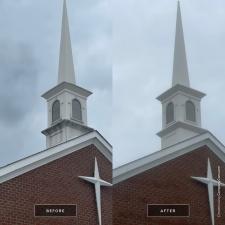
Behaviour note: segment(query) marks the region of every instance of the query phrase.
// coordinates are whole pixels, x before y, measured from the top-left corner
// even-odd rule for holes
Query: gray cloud
[[[111,91],[112,87],[112,81],[111,77],[112,73],[112,69],[111,64],[107,62],[108,61],[104,59],[105,55],[100,53],[95,54],[97,53],[91,55],[91,54],[86,57],[84,62],[80,63],[80,70],[79,70],[83,77],[79,79],[84,83],[84,85],[89,87],[94,90],[98,89],[101,90]]]
[[[1,100],[0,117],[0,122],[1,124],[5,123],[7,125],[15,126],[17,122],[23,120],[26,115],[29,114],[32,109],[37,92],[37,82],[38,70],[39,66],[37,62],[34,58],[34,55],[31,48],[25,44],[21,43],[15,43],[9,40],[5,41],[0,39],[0,75],[0,96]]]
[[[71,3],[71,7],[69,10],[70,15],[74,11],[74,20],[71,20],[71,24],[75,24],[71,28],[74,44],[73,48],[74,50],[74,57],[76,65],[78,80],[82,85],[90,87],[92,89],[100,89],[111,92],[112,82],[112,59],[111,55],[112,49],[111,45],[112,33],[112,29],[110,17],[109,12],[109,5],[108,1],[104,0],[98,0],[90,4],[86,2],[81,1],[77,1],[73,6]]]

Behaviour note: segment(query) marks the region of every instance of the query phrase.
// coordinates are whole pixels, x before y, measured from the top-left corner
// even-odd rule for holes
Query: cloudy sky
[[[114,161],[116,166],[143,156],[160,149],[160,139],[155,135],[161,128],[161,105],[155,98],[171,86],[172,76],[173,53],[175,34],[175,27],[177,0],[113,0],[113,64],[113,126]],[[194,88],[206,93],[207,95],[202,101],[202,117],[203,127],[208,129],[225,144],[225,108],[224,104],[225,88],[225,1],[221,0],[181,0],[181,10],[183,21],[185,39],[191,85]]]
[[[114,146],[114,167],[125,163],[160,149],[160,139],[155,135],[161,128],[161,105],[155,98],[171,86],[176,9],[177,0],[67,0],[69,17],[77,79],[78,84],[94,92],[88,102],[88,113],[89,125],[100,131]],[[0,0],[0,102],[0,136],[1,150],[0,164],[3,165],[41,150],[45,149],[45,137],[40,133],[47,125],[46,103],[40,96],[47,90],[56,85],[57,79],[58,60],[62,10],[62,0]],[[202,101],[202,113],[203,127],[209,130],[225,143],[225,112],[224,101],[225,79],[225,2],[221,0],[181,0],[181,6],[191,86],[208,94]]]
[[[0,0],[0,25],[1,29],[0,36],[0,99],[1,103],[0,110],[0,132],[1,154],[0,161],[1,165],[8,163],[41,150],[45,149],[45,136],[40,132],[47,127],[47,116],[46,101],[39,96],[57,84],[59,49],[63,0]],[[99,130],[106,138],[110,140],[111,136],[112,88],[111,45],[112,34],[109,2],[102,0],[78,0],[76,1],[68,0],[68,8],[73,48],[77,83],[81,86],[90,90],[95,93],[90,98],[88,102],[88,106],[89,125]]]

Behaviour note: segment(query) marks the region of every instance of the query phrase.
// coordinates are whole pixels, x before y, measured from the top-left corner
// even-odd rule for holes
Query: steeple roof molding
[[[192,96],[200,99],[204,97],[206,94],[197,90],[193,89],[189,87],[184,86],[179,84],[176,84],[176,85],[166,91],[156,98],[158,100],[162,102],[167,99],[167,98],[172,96],[174,94],[178,92],[182,92]]]
[[[82,96],[87,97],[91,95],[93,93],[83,88],[73,84],[71,83],[63,82],[59,84],[48,91],[41,96],[47,100],[61,92],[63,90],[68,90],[76,93]]]

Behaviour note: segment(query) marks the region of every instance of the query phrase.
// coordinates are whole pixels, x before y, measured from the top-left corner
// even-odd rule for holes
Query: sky
[[[1,29],[0,36],[0,99],[1,103],[0,112],[0,136],[1,150],[0,164],[4,165],[24,157],[45,149],[45,136],[40,132],[47,128],[47,109],[45,100],[40,96],[57,84],[59,52],[59,48],[61,33],[62,10],[63,0],[0,0],[0,25]],[[112,87],[112,53],[111,49],[112,30],[109,3],[103,0],[78,0],[76,1],[68,0],[67,4],[73,50],[75,69],[77,84],[93,92],[88,101],[88,114],[89,126],[99,130],[109,141],[111,136]]]
[[[88,122],[90,126],[98,130],[113,146],[113,155],[114,167],[121,165],[153,152],[160,150],[160,138],[155,134],[161,130],[161,104],[155,98],[171,86],[177,0],[67,0],[67,4],[70,26],[77,84],[95,93],[88,99]],[[62,0],[0,0],[0,102],[0,136],[1,150],[0,165],[6,164],[39,151],[45,149],[45,136],[40,132],[47,127],[47,112],[45,100],[39,96],[57,84],[57,77],[62,9]],[[225,109],[224,105],[225,75],[225,2],[221,0],[181,0],[181,9],[191,87],[208,94],[202,101],[202,127],[209,130],[221,141],[225,144]]]
[[[114,166],[120,165],[151,153],[160,150],[160,138],[155,134],[161,130],[161,103],[154,99],[166,90],[171,87],[172,79],[172,70],[175,33],[177,1],[165,0],[127,0],[123,1],[115,0],[113,9],[113,33],[114,37],[113,42],[113,100],[114,124],[113,133],[114,155]],[[180,0],[181,9],[191,87],[207,94],[202,101],[202,127],[207,129],[211,132],[221,141],[225,144],[225,109],[224,105],[225,75],[225,2],[220,0],[213,1],[205,0]]]

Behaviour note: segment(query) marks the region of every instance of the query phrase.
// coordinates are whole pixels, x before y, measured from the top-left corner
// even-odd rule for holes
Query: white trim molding
[[[158,151],[139,159],[121,166],[113,170],[113,184],[117,184],[134,176],[144,172],[150,169],[160,165],[168,161],[169,161],[203,146],[207,146],[225,163],[225,147],[210,131],[205,133],[201,134],[191,138],[169,147]]]
[[[55,160],[63,157],[79,150],[92,144],[96,146],[101,153],[112,163],[112,146],[104,138],[98,131],[95,130],[90,132],[76,138],[72,139],[68,141],[45,150],[7,165],[0,168],[0,183],[2,183],[37,168]]]

